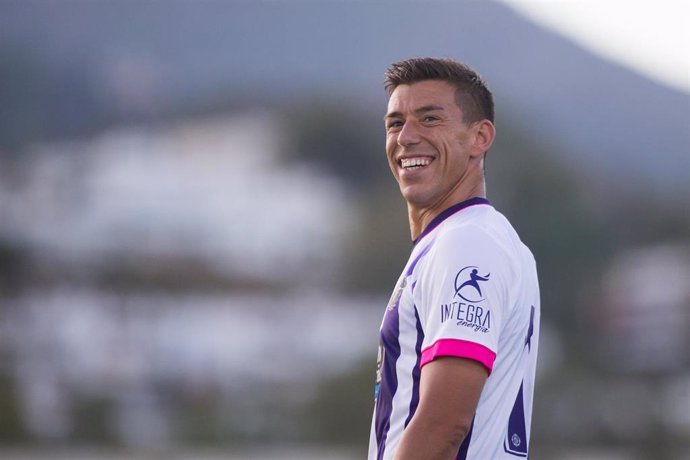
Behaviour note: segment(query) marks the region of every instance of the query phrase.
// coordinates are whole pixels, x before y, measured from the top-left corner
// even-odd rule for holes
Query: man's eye
[[[438,119],[438,117],[432,116],[427,116],[422,120],[425,122],[430,122],[437,121]]]
[[[402,126],[402,122],[400,121],[391,121],[386,125],[386,129],[394,129],[399,128]]]

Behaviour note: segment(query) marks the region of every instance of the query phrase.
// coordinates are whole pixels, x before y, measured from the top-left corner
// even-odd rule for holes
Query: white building
[[[285,286],[279,295],[259,292],[227,292],[103,291],[89,283],[89,277],[67,277],[51,285],[41,285],[6,303],[0,323],[0,348],[10,351],[24,420],[30,431],[39,438],[62,439],[73,434],[75,398],[105,400],[113,406],[109,422],[118,440],[135,447],[165,445],[171,439],[170,401],[161,396],[161,387],[177,386],[182,393],[215,389],[221,406],[248,393],[257,382],[296,383],[307,393],[323,376],[343,371],[374,349],[379,313],[368,300],[346,299],[328,292],[329,280],[337,274],[344,238],[356,223],[356,210],[340,182],[309,165],[288,161],[281,151],[286,138],[280,120],[267,113],[249,113],[183,122],[152,128],[122,128],[103,133],[91,139],[39,145],[28,151],[22,182],[12,188],[5,186],[0,195],[0,237],[26,246],[38,262],[76,273],[98,272],[125,260],[134,265],[189,264],[188,272],[201,267],[228,279],[256,278],[268,286]]]
[[[287,138],[280,120],[266,113],[242,113],[174,124],[155,128],[123,128],[104,133],[90,140],[39,145],[28,153],[24,183],[18,190],[3,190],[0,196],[0,234],[34,249],[39,256],[57,257],[63,262],[90,267],[99,266],[102,260],[115,258],[192,260],[225,274],[292,279],[296,276],[318,276],[328,271],[338,259],[341,239],[353,225],[354,212],[342,184],[310,165],[289,162],[281,150]]]

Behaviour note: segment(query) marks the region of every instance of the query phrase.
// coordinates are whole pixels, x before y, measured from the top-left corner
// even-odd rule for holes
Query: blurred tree
[[[371,424],[371,416],[373,407],[374,385],[374,358],[370,360],[365,360],[348,373],[329,378],[320,383],[315,396],[304,417],[307,422],[307,437],[309,441],[356,448],[359,452],[358,458],[365,458]]]
[[[382,118],[378,119],[371,113],[332,102],[320,102],[294,107],[286,112],[285,118],[288,123],[290,142],[287,149],[288,158],[316,162],[356,187],[369,186],[385,177],[387,166],[384,151],[384,135]]]
[[[16,295],[21,292],[27,282],[29,263],[28,253],[25,248],[22,248],[17,245],[5,240],[0,239],[0,297],[7,297]],[[0,311],[2,311],[2,303],[0,303]]]
[[[0,154],[19,153],[22,147],[31,142],[51,138],[67,138],[86,135],[122,120],[123,116],[102,97],[97,92],[93,69],[77,62],[71,62],[59,67],[51,66],[29,49],[9,43],[0,46],[0,115]]]
[[[81,443],[91,443],[99,445],[106,445],[113,446],[117,445],[117,440],[110,425],[113,407],[112,401],[101,397],[93,397],[91,398],[78,398],[73,411],[73,431],[71,435],[74,440]]]
[[[392,288],[400,274],[401,267],[405,264],[412,246],[405,204],[392,178],[384,177],[381,181],[390,183],[386,186],[382,185],[373,185],[360,194],[359,206],[360,210],[360,221],[346,243],[346,251],[347,259],[343,261],[343,288],[350,292],[378,294],[386,296]]]
[[[25,429],[21,416],[15,386],[15,382],[5,365],[3,371],[0,375],[0,443],[7,444],[24,442],[28,440],[29,436]],[[4,351],[1,355],[3,363],[11,362]]]
[[[613,234],[596,202],[590,202],[588,192],[582,185],[587,183],[578,171],[566,169],[536,141],[526,138],[509,125],[501,127],[493,150],[487,158],[487,171],[490,195],[497,208],[507,215],[535,256],[539,272],[543,317],[557,326],[559,331],[572,346],[567,347],[568,352],[585,357],[588,352],[579,346],[586,312],[582,311],[582,291],[596,287],[596,282],[613,250]]]

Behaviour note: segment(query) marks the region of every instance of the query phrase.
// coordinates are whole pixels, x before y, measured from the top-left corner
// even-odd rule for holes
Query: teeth
[[[404,168],[409,168],[426,166],[431,163],[431,159],[427,157],[421,157],[417,158],[407,158],[401,160],[401,166]]]

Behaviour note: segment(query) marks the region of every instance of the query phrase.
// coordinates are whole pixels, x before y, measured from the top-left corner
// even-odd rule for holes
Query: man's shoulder
[[[437,241],[450,240],[483,240],[494,241],[502,239],[518,237],[513,227],[505,216],[491,206],[476,206],[463,213],[459,213],[451,217],[444,223],[437,236]]]
[[[530,252],[521,240],[514,228],[505,216],[490,206],[478,206],[461,216],[453,216],[447,220],[437,234],[434,244],[437,254],[451,257],[455,254],[462,254],[473,253],[479,255],[483,254],[487,257],[512,260]]]

